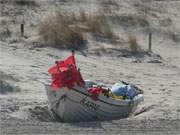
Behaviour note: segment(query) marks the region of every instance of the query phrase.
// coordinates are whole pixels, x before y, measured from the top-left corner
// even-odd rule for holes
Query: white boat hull
[[[63,88],[55,92],[52,91],[50,85],[46,85],[46,89],[48,98],[50,105],[50,106],[54,113],[60,117],[63,121],[68,122],[92,121],[103,120],[109,120],[122,118],[127,117],[135,110],[139,102],[143,101],[143,97],[140,93],[137,97],[132,100],[128,99],[129,100],[116,100],[110,97],[108,99],[105,95],[100,95],[97,101],[92,100],[92,99],[86,89],[78,86],[74,87],[73,89]]]

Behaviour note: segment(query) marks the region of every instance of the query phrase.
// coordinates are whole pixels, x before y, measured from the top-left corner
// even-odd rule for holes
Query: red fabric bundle
[[[101,92],[102,94],[103,90],[101,87],[93,87],[87,90],[89,91],[87,92],[91,93],[91,96],[93,100],[97,101],[100,94]]]

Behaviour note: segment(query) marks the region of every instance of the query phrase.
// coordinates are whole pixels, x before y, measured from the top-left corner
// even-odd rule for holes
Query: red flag
[[[66,60],[62,61],[58,61],[56,65],[55,65],[50,68],[49,69],[48,71],[50,74],[59,73],[59,70],[60,68],[60,72],[62,70],[67,70],[65,69],[69,66],[67,65],[73,65],[76,69],[76,65],[74,55],[70,55]],[[57,68],[59,67],[59,69]]]
[[[58,74],[52,74],[52,81],[51,86],[53,90],[58,90],[61,86],[62,88],[64,83],[62,77],[61,79],[62,75]]]
[[[57,64],[50,68],[49,68],[48,72],[52,75],[52,83],[51,85],[53,90],[57,90],[62,87],[66,87],[71,88],[76,84],[81,86],[85,86],[83,85],[85,84],[83,79],[80,73],[77,69],[75,61],[74,55],[70,55],[72,56],[69,56],[66,60],[57,62]]]

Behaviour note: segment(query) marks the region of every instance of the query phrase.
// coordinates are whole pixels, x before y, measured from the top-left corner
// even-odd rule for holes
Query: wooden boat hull
[[[75,122],[105,120],[109,120],[123,118],[128,117],[135,110],[137,106],[143,99],[143,95],[141,93],[132,100],[129,99],[125,100],[116,100],[112,98],[108,98],[104,95],[100,95],[98,100],[96,101],[92,100],[91,96],[89,94],[86,89],[81,87],[77,86],[71,89],[66,88],[62,88],[59,90],[55,92],[52,91],[50,85],[46,85],[46,89],[48,98],[50,105],[50,106],[54,113],[60,117],[64,122]]]

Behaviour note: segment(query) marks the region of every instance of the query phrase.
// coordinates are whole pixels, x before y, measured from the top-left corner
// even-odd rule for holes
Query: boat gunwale
[[[134,101],[129,99],[127,100],[120,100],[110,99],[113,100],[115,102],[120,103],[122,104],[115,104],[107,102],[102,99],[101,100],[102,96],[101,95],[98,99],[98,101],[99,101],[106,104],[119,107],[125,106],[129,105],[127,106],[133,106],[137,104],[134,104]],[[80,90],[78,90],[78,89],[73,87],[74,88],[70,88],[73,90],[74,90],[74,91],[89,97],[92,98],[90,97],[92,96],[87,93]]]
[[[140,102],[136,103],[134,102],[137,102],[132,99],[131,101],[130,99],[126,100],[119,100],[113,99],[109,97],[109,99],[108,98],[104,96],[99,96],[98,101],[99,101],[106,104],[118,107],[127,106],[133,106],[138,104]],[[85,91],[79,90],[81,89],[85,89],[83,87],[77,86],[75,86],[81,88],[79,89],[74,87],[69,89],[69,88],[64,87],[59,89],[58,91],[63,89],[66,90],[67,88],[68,91],[71,90],[84,95],[89,97],[90,99],[91,97],[92,96]],[[112,101],[117,103],[114,104],[103,100],[102,98],[107,98],[109,100],[113,100]],[[50,87],[49,86],[51,85],[48,85],[49,89]]]

